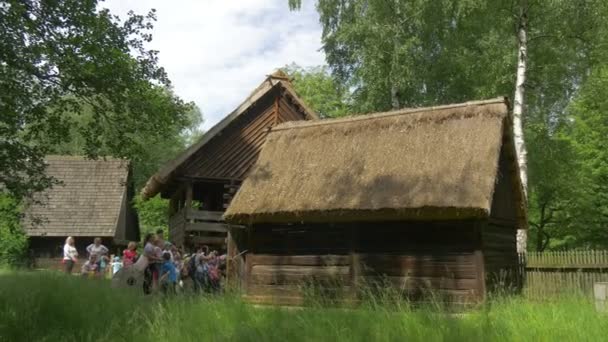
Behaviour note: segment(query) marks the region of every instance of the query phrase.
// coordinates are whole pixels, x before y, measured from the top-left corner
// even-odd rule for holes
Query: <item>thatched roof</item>
[[[46,160],[47,164],[46,174],[62,182],[37,195],[35,199],[42,202],[38,204],[31,204],[26,210],[24,220],[24,227],[28,236],[87,236],[114,237],[119,223],[119,217],[126,202],[127,190],[127,179],[129,174],[128,161],[119,159],[110,159],[88,160],[82,157],[72,156],[48,156]],[[33,225],[34,219],[40,223]]]
[[[256,165],[238,192],[224,216],[229,222],[242,224],[261,223],[361,221],[366,220],[432,219],[461,219],[487,217],[491,208],[502,141],[510,141],[510,119],[506,98],[427,108],[411,109],[331,120],[291,122],[277,126],[270,133]],[[512,168],[517,181],[516,198],[523,198],[516,164]]]
[[[236,109],[205,133],[198,142],[192,145],[181,154],[166,164],[155,174],[150,178],[145,186],[142,190],[142,195],[143,199],[148,199],[154,196],[161,191],[163,186],[169,182],[174,172],[208,144],[213,138],[217,136],[238,118],[247,113],[254,104],[275,89],[280,88],[293,102],[297,104],[309,119],[318,119],[317,114],[303,103],[296,94],[286,74],[279,69],[266,78]]]

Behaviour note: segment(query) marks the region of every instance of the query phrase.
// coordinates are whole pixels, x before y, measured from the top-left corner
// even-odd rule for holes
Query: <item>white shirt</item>
[[[86,249],[89,254],[90,255],[95,254],[99,256],[106,255],[109,251],[106,246],[99,244],[101,245],[97,246],[94,244],[90,244]]]
[[[63,259],[66,260],[72,260],[77,258],[78,254],[78,253],[75,247],[68,244],[65,244],[63,250]]]

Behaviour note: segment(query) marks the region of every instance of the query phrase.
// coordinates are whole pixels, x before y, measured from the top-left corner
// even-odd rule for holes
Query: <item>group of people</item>
[[[192,283],[194,292],[220,292],[222,273],[225,268],[225,255],[219,255],[217,251],[210,251],[208,246],[201,246],[196,252],[191,255],[186,254],[175,246],[163,239],[162,230],[154,234],[147,234],[144,240],[144,253],[149,264],[144,273],[144,293],[149,294],[156,288],[160,288],[164,294],[175,294],[178,288],[183,289],[187,283]]]
[[[159,230],[155,233],[146,234],[144,241],[143,252],[139,255],[137,249],[137,243],[131,241],[122,253],[122,259],[118,256],[109,256],[109,249],[102,244],[101,238],[95,238],[92,244],[86,247],[87,261],[82,265],[81,275],[91,277],[102,276],[107,273],[116,274],[120,269],[133,266],[138,264],[138,269],[144,270],[143,292],[149,294],[158,289],[167,294],[174,294],[190,284],[195,292],[203,292],[214,293],[220,291],[222,275],[225,268],[226,256],[210,250],[208,246],[202,246],[190,255],[164,239],[163,230]],[[79,256],[73,237],[68,237],[63,248],[63,261],[65,273],[71,274]]]
[[[119,269],[119,259],[110,260],[108,248],[102,244],[101,238],[95,238],[93,242],[86,247],[87,257],[87,261],[81,266],[81,274],[85,276],[97,276],[105,274],[106,270],[109,270],[108,265],[112,266],[113,271]],[[62,262],[64,265],[64,271],[69,274],[71,274],[75,265],[77,262],[79,254],[75,246],[75,241],[73,237],[68,237],[64,245]]]

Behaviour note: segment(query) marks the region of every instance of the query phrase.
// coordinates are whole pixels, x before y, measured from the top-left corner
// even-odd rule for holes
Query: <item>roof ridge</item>
[[[59,160],[73,160],[92,161],[90,162],[97,161],[130,161],[126,158],[124,158],[109,156],[100,156],[96,159],[90,158],[84,155],[69,155],[53,154],[45,155],[44,159]]]
[[[507,97],[499,97],[492,99],[469,101],[461,103],[450,104],[434,106],[411,108],[404,108],[390,111],[355,114],[344,117],[312,121],[285,122],[272,128],[272,131],[274,131],[303,128],[317,126],[321,126],[368,120],[408,114],[412,114],[421,112],[432,111],[483,105],[498,104],[502,103],[508,106],[508,101]]]

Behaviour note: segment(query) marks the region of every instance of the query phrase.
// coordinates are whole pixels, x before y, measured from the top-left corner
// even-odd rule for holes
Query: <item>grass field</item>
[[[592,302],[581,298],[564,298],[553,302],[535,303],[519,298],[491,300],[483,307],[462,315],[447,315],[434,306],[412,309],[405,305],[387,307],[371,302],[356,310],[331,309],[318,306],[302,309],[261,308],[248,305],[232,296],[212,298],[181,297],[166,299],[110,289],[108,282],[89,280],[42,272],[31,273],[1,272],[0,277],[0,341],[290,341],[539,341],[605,341],[608,335],[608,316],[595,313]]]

